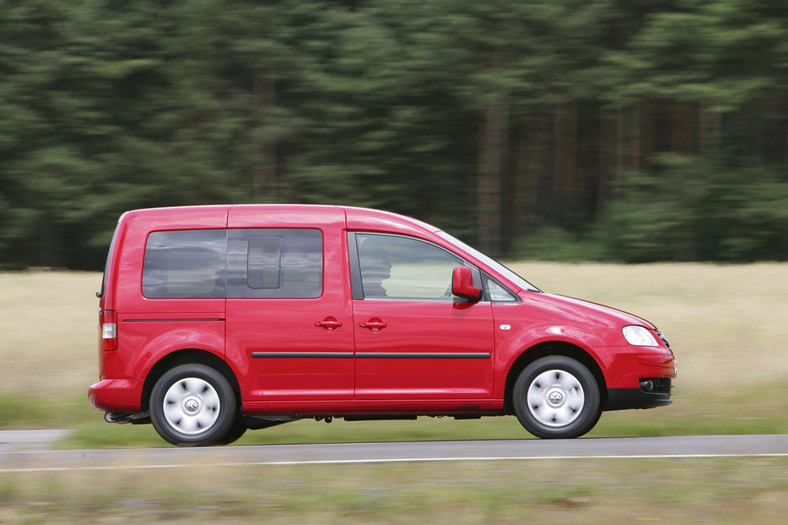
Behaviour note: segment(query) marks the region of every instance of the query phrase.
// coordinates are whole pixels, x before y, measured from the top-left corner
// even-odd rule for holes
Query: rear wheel
[[[218,444],[225,445],[231,444],[241,438],[246,432],[248,428],[241,417],[237,417],[234,422],[232,427],[228,433]]]
[[[200,364],[188,364],[178,366],[166,372],[156,383],[153,389],[150,402],[150,411],[152,423],[161,437],[173,444],[180,446],[202,446],[228,443],[235,440],[242,434],[235,395],[227,379],[218,371],[208,366]]]
[[[563,356],[548,356],[539,359],[530,364],[522,371],[515,384],[513,392],[513,405],[519,421],[530,433],[542,438],[574,438],[582,435],[591,430],[600,417],[600,396],[598,386],[593,376],[585,366],[576,360]]]

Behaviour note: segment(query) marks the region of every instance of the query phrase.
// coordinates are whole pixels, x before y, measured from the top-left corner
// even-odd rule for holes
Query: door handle
[[[387,323],[384,322],[377,318],[373,318],[365,323],[360,323],[360,327],[367,328],[373,332],[378,332],[383,329],[387,327]]]
[[[342,326],[342,322],[338,321],[335,317],[326,317],[323,321],[319,321],[315,322],[315,326],[322,327],[328,331],[332,331]]]

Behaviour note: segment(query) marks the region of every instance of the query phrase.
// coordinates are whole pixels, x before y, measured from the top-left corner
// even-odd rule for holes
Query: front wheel
[[[576,360],[563,356],[548,356],[539,359],[530,364],[522,371],[515,384],[513,392],[513,405],[519,421],[533,435],[543,438],[573,438],[581,436],[591,430],[600,417],[600,396],[598,386],[593,376],[585,366]]]
[[[150,401],[150,411],[152,423],[160,436],[170,443],[180,446],[203,446],[226,443],[237,438],[239,420],[235,395],[227,379],[217,370],[202,364],[188,364],[175,367],[165,373],[156,383],[153,389]]]

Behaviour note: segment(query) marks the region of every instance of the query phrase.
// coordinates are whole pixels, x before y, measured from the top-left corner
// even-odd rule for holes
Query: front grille
[[[666,347],[670,348],[670,345],[667,339],[661,331],[657,330],[655,331],[658,336],[666,346]]]

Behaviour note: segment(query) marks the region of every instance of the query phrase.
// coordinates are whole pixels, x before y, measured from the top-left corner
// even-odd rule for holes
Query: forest
[[[0,270],[45,267],[100,270],[119,214],[133,208],[214,203],[312,203],[369,206],[410,215],[440,227],[494,256],[506,258],[637,262],[668,261],[742,262],[788,259],[788,0],[727,0],[306,0],[284,1],[218,0],[0,0]]]

